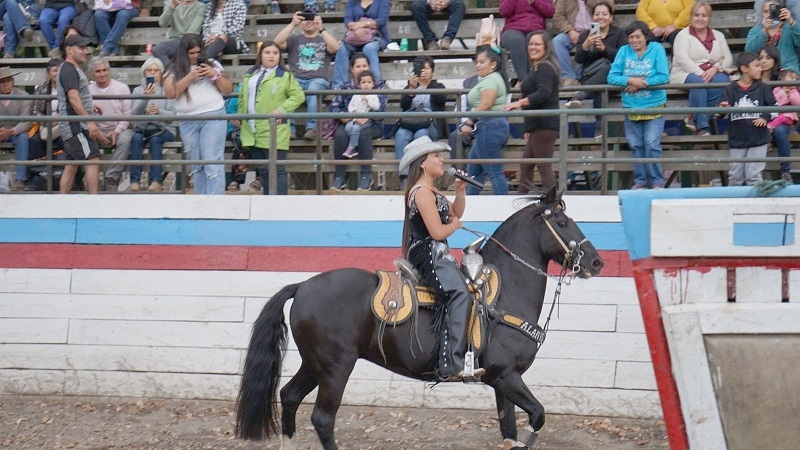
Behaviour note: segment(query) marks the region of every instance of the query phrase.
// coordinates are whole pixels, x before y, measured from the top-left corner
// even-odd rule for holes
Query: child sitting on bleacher
[[[361,130],[371,125],[372,120],[367,118],[357,118],[350,121],[345,124],[345,129],[349,137],[349,141],[348,146],[342,155],[350,159],[358,155],[357,148]],[[348,112],[355,113],[364,113],[372,111],[378,111],[380,108],[380,101],[377,94],[358,94],[353,95],[348,106]],[[375,86],[375,79],[373,74],[370,70],[366,70],[358,74],[357,79],[360,89],[365,90],[372,90]]]
[[[772,133],[778,153],[779,157],[790,157],[791,146],[789,135],[793,130],[798,121],[798,115],[793,112],[785,112],[776,115],[767,125],[768,128]],[[800,93],[796,86],[777,86],[773,88],[773,95],[778,106],[796,106],[800,105]],[[781,178],[788,182],[793,183],[791,172],[791,166],[789,162],[780,162],[780,168]],[[791,70],[780,70],[778,78],[781,81],[797,81],[799,77],[797,73]]]

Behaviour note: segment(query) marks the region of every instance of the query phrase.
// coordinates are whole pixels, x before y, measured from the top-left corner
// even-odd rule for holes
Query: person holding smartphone
[[[409,120],[400,119],[396,125],[395,140],[395,153],[398,160],[402,159],[405,148],[409,143],[424,136],[428,136],[431,140],[435,141],[446,135],[446,125],[444,119],[431,120],[423,118],[407,119]],[[408,90],[429,89],[445,89],[444,85],[434,79],[435,62],[430,56],[419,56],[414,60],[412,68],[412,76],[404,89]],[[409,93],[401,96],[400,104],[403,111],[444,111],[447,98],[447,94],[419,94]],[[407,169],[399,171],[400,183],[400,190],[405,190],[408,173]]]
[[[592,21],[588,30],[583,31],[578,40],[575,56],[576,62],[582,66],[580,85],[591,85],[606,84],[606,80],[611,64],[620,48],[627,44],[627,38],[623,30],[613,25],[614,17],[614,10],[611,2],[601,1],[592,8]],[[590,98],[593,100],[593,108],[602,108],[602,96],[600,91],[579,91],[564,105],[569,108],[581,108],[583,100]],[[601,116],[595,116],[594,138],[601,138],[604,133]]]
[[[158,57],[152,57],[147,59],[141,68],[144,79],[142,85],[135,87],[133,93],[133,115],[153,115],[153,120],[145,122],[138,122],[135,126],[130,148],[130,159],[141,161],[145,144],[150,144],[150,160],[163,160],[163,143],[174,141],[176,132],[175,126],[172,121],[167,121],[158,116],[168,116],[175,115],[174,100],[164,98],[165,94],[161,81],[164,70],[164,65]],[[150,192],[161,192],[163,182],[162,165],[151,165],[149,169],[149,185],[146,189]],[[130,185],[128,190],[135,192],[140,191],[145,187],[141,185],[142,165],[130,166]],[[154,98],[136,98],[137,95],[146,95]]]
[[[581,72],[581,64],[576,67],[570,55],[570,51],[577,45],[581,33],[588,30],[592,21],[591,12],[601,0],[564,0],[555,2],[555,11],[553,17],[553,25],[560,32],[552,40],[554,51],[560,67],[562,86],[575,86],[580,84]],[[613,7],[613,0],[606,1]]]
[[[753,27],[748,33],[745,45],[745,52],[757,53],[767,44],[771,44],[777,47],[781,57],[782,68],[800,72],[800,60],[798,60],[798,42],[800,42],[800,27],[790,9],[786,7],[778,0],[768,0],[763,3],[761,11],[762,23]],[[772,18],[777,14],[777,21]]]

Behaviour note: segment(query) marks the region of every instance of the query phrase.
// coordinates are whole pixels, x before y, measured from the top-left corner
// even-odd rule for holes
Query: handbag
[[[433,123],[433,119],[429,118],[421,117],[401,117],[397,122],[397,127],[406,129],[413,132],[428,128]],[[420,110],[415,107],[408,110],[405,112],[412,112],[416,111],[421,112],[425,112],[424,110]]]
[[[365,27],[360,29],[364,31],[360,37],[354,30],[348,30],[344,36],[343,41],[355,47],[361,47],[375,40],[378,30],[373,28],[369,28]],[[363,15],[358,21],[371,21],[375,19]]]
[[[607,74],[610,71],[611,63],[608,58],[603,57],[595,61],[589,65],[583,68],[581,79],[583,80],[587,80],[592,77],[604,70]]]
[[[164,128],[162,126],[152,122],[143,123],[139,122],[134,129],[134,131],[142,134],[145,140],[148,140],[154,136],[163,132],[164,132]]]

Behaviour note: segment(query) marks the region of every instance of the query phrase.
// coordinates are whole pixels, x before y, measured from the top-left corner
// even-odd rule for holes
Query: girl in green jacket
[[[290,141],[290,122],[279,117],[285,114],[294,112],[305,100],[305,94],[292,73],[281,64],[281,51],[273,41],[266,41],[260,46],[255,64],[244,77],[240,86],[237,113],[242,114],[273,114],[279,116],[275,130],[278,154],[278,160],[286,160]],[[243,146],[249,148],[253,159],[268,159],[272,131],[269,119],[259,119],[243,120],[241,124],[241,141]],[[269,183],[267,165],[258,165],[256,169],[257,179],[250,185],[256,188],[261,184],[265,195],[269,193]],[[285,166],[277,165],[277,195],[286,195],[288,191],[288,183]]]

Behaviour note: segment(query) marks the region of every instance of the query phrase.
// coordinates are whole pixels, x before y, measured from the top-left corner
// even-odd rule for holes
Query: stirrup
[[[476,368],[471,376],[465,376],[463,370],[447,378],[441,381],[448,382],[455,382],[476,383],[481,382],[481,378],[487,371],[483,368]]]
[[[398,258],[394,260],[394,265],[397,270],[404,276],[415,284],[419,284],[419,279],[420,277],[418,271],[413,267],[409,261],[403,258]]]

